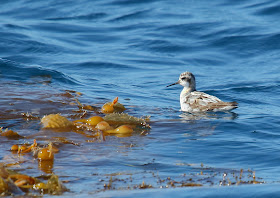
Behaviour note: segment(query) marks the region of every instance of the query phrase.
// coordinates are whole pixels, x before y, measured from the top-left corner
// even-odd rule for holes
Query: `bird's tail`
[[[238,103],[234,101],[235,102],[224,102],[226,103],[225,107],[225,110],[232,110],[238,108]]]
[[[215,103],[211,104],[211,107],[209,109],[213,111],[229,111],[234,109],[238,107],[238,103],[236,102],[218,102],[220,103]]]

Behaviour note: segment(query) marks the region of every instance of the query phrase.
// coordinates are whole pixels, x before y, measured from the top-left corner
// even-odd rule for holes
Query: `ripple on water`
[[[269,1],[265,3],[256,4],[252,7],[255,9],[257,8],[259,10],[255,11],[255,13],[256,15],[264,17],[262,16],[271,16],[275,17],[279,16],[280,11],[280,7],[279,2],[270,1],[269,3]]]

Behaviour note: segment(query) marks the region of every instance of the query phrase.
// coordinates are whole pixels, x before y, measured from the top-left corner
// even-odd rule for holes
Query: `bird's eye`
[[[186,80],[186,77],[182,77],[181,80]]]

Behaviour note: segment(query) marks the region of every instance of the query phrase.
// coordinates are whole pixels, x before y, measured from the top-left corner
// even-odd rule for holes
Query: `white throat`
[[[181,90],[180,99],[181,108],[183,103],[184,104],[186,101],[187,96],[193,91],[192,88],[188,87],[184,87],[182,91]]]

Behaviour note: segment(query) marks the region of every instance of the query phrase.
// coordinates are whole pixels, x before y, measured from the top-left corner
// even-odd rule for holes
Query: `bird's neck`
[[[196,90],[195,87],[184,87],[182,91],[181,92],[181,97],[183,95],[187,95],[191,92]]]
[[[196,90],[189,87],[184,87],[182,91],[181,90],[180,98],[181,110],[183,105],[184,106],[185,103],[189,94],[193,91],[194,91]]]

